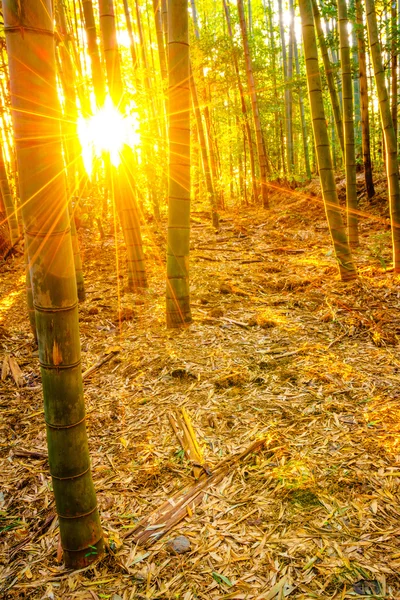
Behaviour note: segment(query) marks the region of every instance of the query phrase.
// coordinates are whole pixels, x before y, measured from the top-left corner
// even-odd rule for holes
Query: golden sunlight
[[[105,152],[109,152],[111,161],[114,166],[118,167],[121,161],[120,153],[124,145],[128,145],[132,147],[139,145],[140,141],[140,136],[138,130],[138,120],[137,115],[134,110],[136,108],[133,104],[127,115],[122,115],[114,105],[108,96],[105,105],[92,116],[87,119],[80,117],[78,124],[78,133],[82,149],[82,155],[86,171],[90,177],[92,173],[94,160],[100,157]]]

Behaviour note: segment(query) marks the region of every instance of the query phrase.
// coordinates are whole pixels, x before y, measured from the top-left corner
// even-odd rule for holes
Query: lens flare
[[[104,106],[100,109],[92,116],[87,119],[81,117],[78,122],[78,133],[82,149],[82,154],[84,165],[89,177],[92,175],[93,165],[96,158],[100,158],[104,152],[109,153],[111,162],[114,166],[118,167],[121,161],[120,153],[124,145],[128,145],[132,147],[138,146],[140,142],[140,136],[138,130],[138,117],[132,105],[126,115],[121,114],[116,108],[108,96]]]

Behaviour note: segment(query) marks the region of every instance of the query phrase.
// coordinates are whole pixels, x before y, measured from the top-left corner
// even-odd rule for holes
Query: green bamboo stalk
[[[360,86],[361,116],[362,140],[363,163],[364,167],[364,174],[368,198],[372,198],[375,194],[372,171],[370,140],[370,134],[369,113],[368,106],[369,102],[368,93],[368,85],[366,61],[363,17],[361,0],[355,0],[356,8],[356,19],[357,27],[356,31],[358,51]]]
[[[311,0],[299,0],[306,67],[308,91],[319,172],[326,215],[341,279],[350,280],[356,278],[356,269],[354,265],[340,209],[335,182],[326,121],[323,103],[322,86],[318,62],[318,55]]]
[[[351,65],[350,46],[348,30],[349,19],[348,21],[346,0],[338,0],[338,14],[341,68],[342,76],[343,113],[345,155],[346,190],[347,220],[349,242],[352,247],[359,246],[358,231],[358,224],[357,211],[358,205],[357,198],[356,175],[355,142],[353,107],[353,94]]]
[[[338,94],[335,87],[333,69],[329,57],[328,50],[323,31],[319,12],[316,0],[312,0],[313,12],[315,24],[325,72],[328,88],[332,106],[336,128],[337,133],[343,156],[344,154],[344,143],[343,124],[339,98]]]
[[[103,553],[103,539],[91,475],[86,428],[81,369],[77,294],[60,136],[60,108],[57,92],[52,4],[51,0],[2,0],[9,64],[13,123],[19,174],[22,213],[28,252],[37,330],[43,390],[49,461],[65,563],[69,568],[82,568]]]
[[[56,14],[56,19],[60,41],[58,45],[61,59],[60,72],[65,101],[65,115],[62,121],[62,129],[64,136],[66,155],[66,167],[68,178],[67,190],[69,199],[77,190],[77,169],[78,171],[78,181],[86,179],[79,141],[77,127],[78,114],[77,105],[77,96],[75,86],[75,72],[70,54],[69,43],[70,36],[68,32],[63,2],[59,2]],[[77,284],[78,298],[80,302],[85,301],[85,287],[82,266],[82,261],[75,223],[73,218],[71,201],[69,201],[69,211],[71,222],[71,231]]]
[[[379,104],[379,108],[386,150],[386,165],[388,181],[389,201],[392,234],[393,260],[394,270],[396,273],[400,272],[400,195],[399,172],[397,145],[397,141],[393,125],[391,110],[388,94],[385,82],[385,71],[383,65],[382,54],[380,46],[376,16],[375,11],[375,5],[373,0],[365,0],[367,23],[370,49]]]
[[[261,122],[259,114],[258,102],[255,85],[250,49],[248,41],[247,29],[244,12],[243,0],[237,0],[237,4],[239,15],[240,26],[244,51],[247,78],[248,86],[252,109],[258,154],[260,174],[261,194],[261,199],[263,208],[269,208],[267,180],[268,164],[267,159],[261,126]]]
[[[307,128],[304,103],[302,90],[299,82],[298,89],[299,104],[302,134],[303,145],[305,165],[306,169],[306,173],[308,180],[311,180],[311,173],[309,153],[307,134]],[[294,36],[294,55],[295,59],[296,75],[299,81],[300,79],[300,69],[298,51],[297,42]]]
[[[161,0],[153,0],[153,6],[155,23],[157,42],[161,73],[162,79],[164,81],[166,81],[168,75],[167,72],[167,65],[165,48],[163,36],[162,23],[161,4]]]
[[[119,167],[111,167],[112,178],[114,183],[113,187],[116,204],[119,215],[127,251],[128,275],[128,289],[135,290],[147,287],[147,282],[145,274],[145,263],[140,228],[139,213],[134,192],[133,171],[133,159],[130,150],[127,146],[121,150],[121,163]],[[114,103],[123,112],[124,108],[123,85],[120,64],[119,48],[118,48],[113,0],[99,0],[101,30],[107,73],[108,84],[111,97]]]
[[[0,191],[3,201],[10,234],[10,241],[12,245],[19,239],[19,228],[11,190],[8,179],[2,144],[0,144]]]
[[[237,81],[240,99],[241,110],[243,118],[245,132],[249,150],[250,165],[252,184],[252,192],[254,201],[257,201],[258,195],[258,188],[255,167],[255,156],[252,135],[246,103],[244,90],[241,78],[238,61],[235,48],[233,42],[233,34],[228,3],[227,0],[222,0],[232,51],[232,58]]]
[[[211,176],[210,163],[201,113],[199,103],[196,84],[193,75],[191,65],[190,66],[190,87],[194,112],[196,121],[200,148],[201,152],[204,176],[205,176],[207,191],[211,208],[213,226],[217,229],[219,229],[219,218],[217,210],[217,206],[213,181]]]
[[[97,40],[96,24],[94,17],[92,0],[83,0],[84,25],[86,31],[88,47],[88,52],[90,59],[91,65],[92,79],[95,97],[98,108],[103,107],[106,95],[105,83]]]
[[[168,112],[169,118],[169,167],[167,257],[166,319],[168,328],[183,327],[192,321],[190,306],[189,277],[190,208],[190,100],[189,77],[189,41],[187,0],[168,0],[168,60],[169,82],[168,96],[169,104]]]
[[[117,33],[115,19],[114,4],[114,0],[99,0],[100,22],[100,27],[106,66],[107,78],[110,96],[115,106],[120,108],[123,101],[123,89],[120,58],[117,40]]]

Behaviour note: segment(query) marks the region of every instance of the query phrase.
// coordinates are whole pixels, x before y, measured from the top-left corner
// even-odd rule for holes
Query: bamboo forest
[[[400,239],[399,104],[400,0],[0,0],[0,598],[6,600],[191,600],[400,599]]]

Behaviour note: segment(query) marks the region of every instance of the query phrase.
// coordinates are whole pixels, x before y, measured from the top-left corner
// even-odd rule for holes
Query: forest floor
[[[123,249],[117,267],[112,236],[100,243],[89,230],[81,230],[87,300],[80,308],[83,371],[111,353],[112,358],[86,376],[84,385],[93,473],[102,522],[111,550],[102,561],[80,572],[66,572],[58,549],[59,537],[49,474],[38,362],[26,316],[23,257],[10,258],[0,269],[0,361],[12,355],[22,371],[18,388],[11,373],[0,385],[0,598],[99,599],[217,599],[400,598],[400,378],[399,337],[400,277],[385,269],[391,262],[390,236],[384,204],[385,189],[371,204],[361,199],[360,246],[354,253],[360,277],[352,283],[339,282],[322,205],[310,186],[307,195],[278,189],[271,196],[271,210],[243,209],[222,214],[220,233],[213,232],[205,213],[192,214],[191,277],[193,324],[183,332],[165,330],[165,232],[153,223],[144,230],[150,288],[141,296],[122,291]],[[198,507],[188,507],[185,519],[148,547],[135,545],[132,528],[179,489],[194,483],[191,470],[167,418],[184,406],[211,471],[218,462],[245,450],[256,440],[265,439],[265,447],[233,463],[218,485],[210,486]],[[188,554],[171,554],[167,543],[180,534],[191,540]]]

